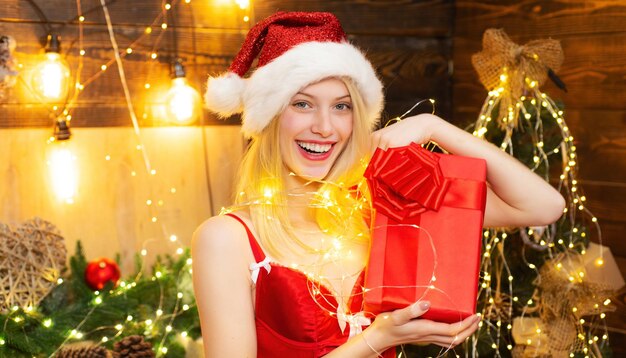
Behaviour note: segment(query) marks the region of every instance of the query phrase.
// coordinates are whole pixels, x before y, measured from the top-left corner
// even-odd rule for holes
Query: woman
[[[429,309],[429,302],[417,302],[405,308],[381,314],[371,323],[362,311],[363,269],[368,259],[369,237],[367,224],[361,207],[365,200],[362,176],[367,159],[375,148],[387,148],[434,141],[451,153],[482,158],[487,161],[489,187],[484,221],[486,226],[515,226],[546,225],[560,217],[564,204],[562,197],[540,178],[494,146],[478,139],[433,115],[417,115],[372,133],[383,105],[382,86],[371,65],[359,50],[348,43],[337,19],[329,13],[278,13],[253,27],[226,75],[209,79],[206,100],[208,107],[224,116],[242,112],[242,131],[252,140],[241,167],[235,204],[227,214],[214,217],[202,224],[195,233],[192,245],[195,293],[200,315],[206,357],[393,357],[395,345],[407,343],[432,343],[448,348],[459,344],[477,329],[479,318],[473,315],[456,324],[445,324],[417,318]],[[257,69],[246,79],[242,79],[258,55]]]

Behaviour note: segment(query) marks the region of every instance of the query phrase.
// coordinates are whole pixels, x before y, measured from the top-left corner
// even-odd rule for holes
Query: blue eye
[[[301,101],[297,101],[299,102],[295,102],[291,105],[297,108],[303,109],[310,108],[310,106],[307,102]]]
[[[351,109],[351,105],[347,103],[340,103],[336,105],[335,108],[339,110],[349,110]]]

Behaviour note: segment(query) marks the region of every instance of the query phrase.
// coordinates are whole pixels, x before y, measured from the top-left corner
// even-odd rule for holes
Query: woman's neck
[[[287,203],[289,210],[289,219],[295,230],[296,229],[300,228],[309,229],[315,222],[315,213],[311,206],[312,201],[322,183],[310,181],[304,178],[293,175],[285,175],[284,180],[285,190],[287,198]]]

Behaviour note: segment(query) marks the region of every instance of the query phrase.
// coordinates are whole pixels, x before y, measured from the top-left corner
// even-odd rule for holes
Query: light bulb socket
[[[59,53],[60,51],[60,36],[56,34],[48,34],[47,39],[45,50],[46,53],[50,52],[54,52]]]
[[[71,133],[68,121],[64,119],[60,119],[56,121],[54,132],[54,137],[57,141],[61,141],[70,139],[71,135]]]
[[[181,61],[180,60],[176,60],[173,64],[172,71],[172,78],[183,78],[187,75],[186,74],[184,67]]]

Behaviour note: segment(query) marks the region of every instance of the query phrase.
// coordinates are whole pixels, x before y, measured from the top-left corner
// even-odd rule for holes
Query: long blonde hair
[[[235,205],[229,210],[235,210],[247,206],[261,245],[269,256],[279,260],[289,252],[299,252],[312,249],[296,236],[288,216],[288,195],[285,191],[283,175],[284,166],[280,152],[278,115],[270,123],[258,136],[253,138],[239,168]],[[346,86],[352,99],[353,122],[352,133],[346,146],[335,162],[329,173],[313,196],[310,207],[315,211],[316,220],[321,230],[330,235],[347,239],[362,240],[369,240],[368,230],[361,211],[362,201],[366,194],[357,192],[366,187],[362,182],[362,176],[370,149],[370,122],[361,117],[365,114],[363,99],[357,88],[349,78],[340,78]]]

